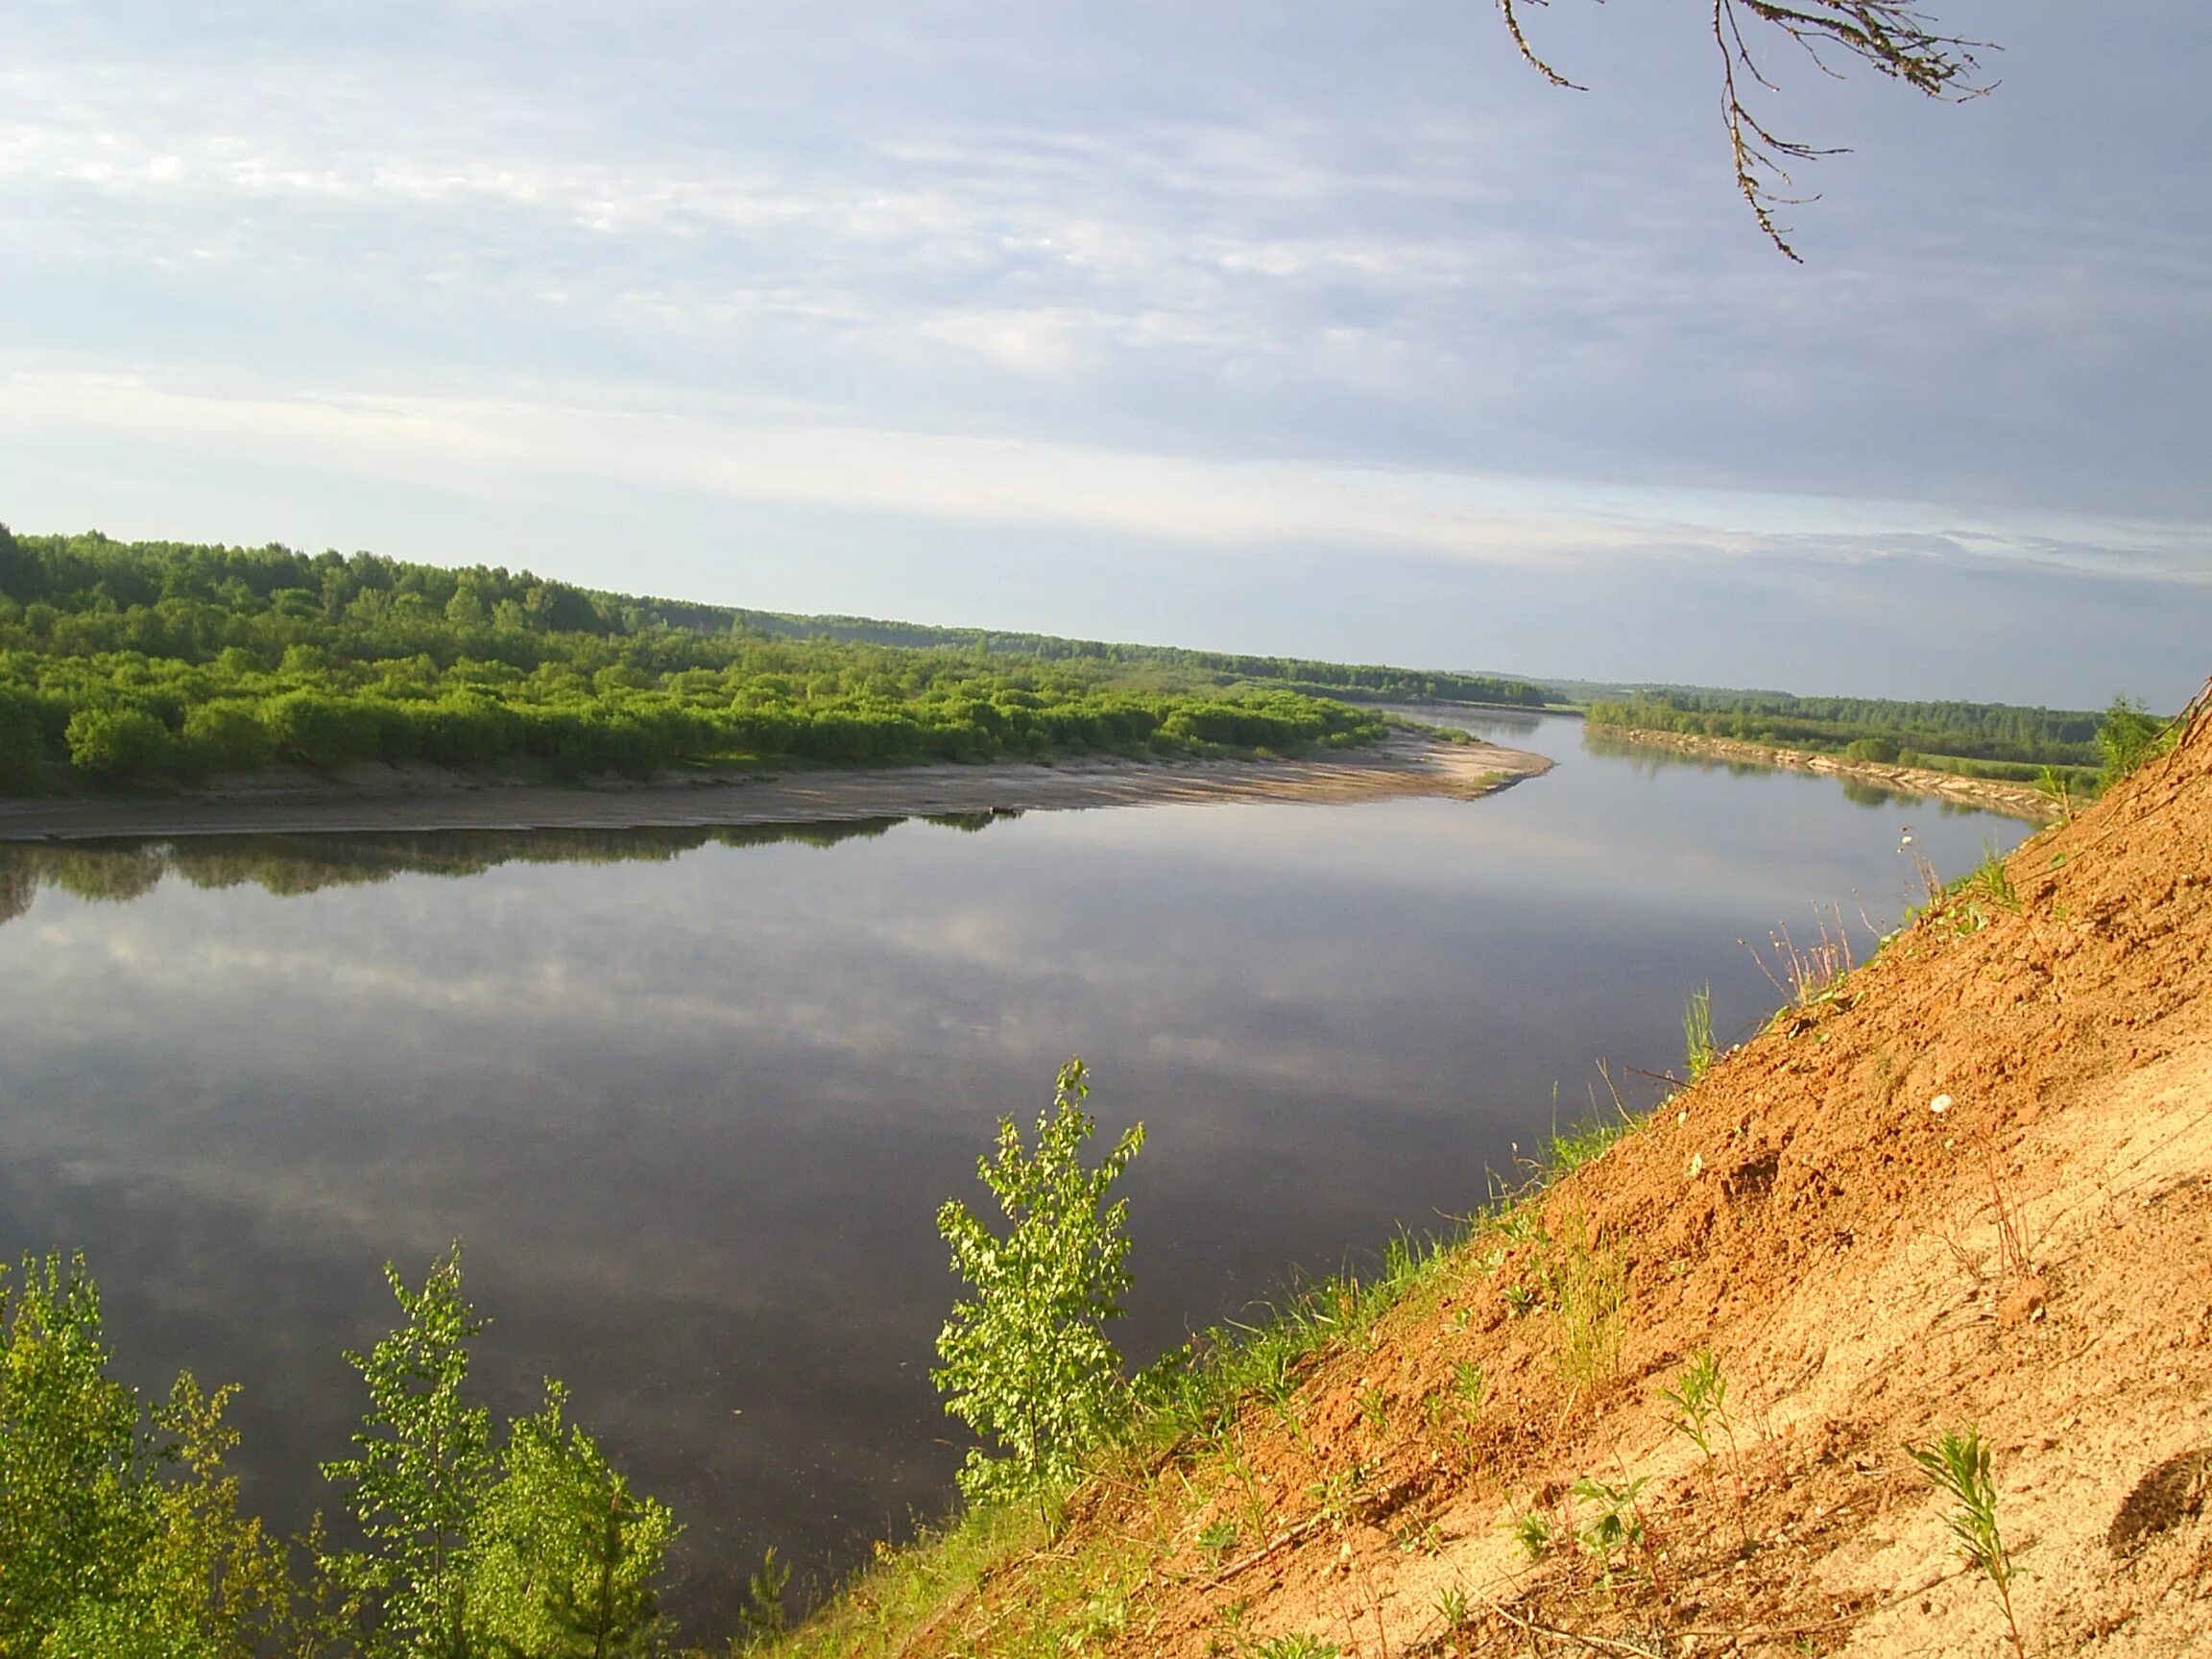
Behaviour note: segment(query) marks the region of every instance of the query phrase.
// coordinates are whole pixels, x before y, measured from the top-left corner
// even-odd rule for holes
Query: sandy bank
[[[1592,726],[1587,730],[1605,736],[1694,755],[1857,780],[1895,792],[1960,803],[2042,825],[2060,816],[2053,802],[2032,785],[1965,776],[1932,769],[1850,760],[1837,756],[1774,747],[1742,740],[1608,726]]]
[[[728,826],[834,821],[906,815],[1210,802],[1342,803],[1420,797],[1473,799],[1551,768],[1540,756],[1480,743],[1454,744],[1400,731],[1375,746],[1301,758],[1144,761],[1098,757],[1045,763],[950,764],[606,781],[569,788],[521,783],[427,769],[356,768],[337,778],[257,778],[219,789],[158,797],[0,801],[0,840],[283,833]]]

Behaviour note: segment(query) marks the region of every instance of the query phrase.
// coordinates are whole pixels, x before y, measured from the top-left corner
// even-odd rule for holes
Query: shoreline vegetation
[[[2028,783],[1975,777],[1926,767],[1856,759],[1838,755],[1732,738],[1585,721],[1585,731],[1592,735],[1725,762],[1804,772],[1859,781],[1895,794],[1929,798],[1982,808],[2040,826],[2063,816],[2061,805],[2046,791]]]
[[[13,535],[0,525],[0,797],[156,793],[260,772],[341,773],[367,765],[570,782],[798,766],[1065,759],[1082,756],[1190,758],[1343,750],[1381,741],[1388,723],[1368,704],[1409,700],[1543,709],[1545,689],[1510,679],[763,613],[591,590],[499,567],[445,568],[358,554]]]

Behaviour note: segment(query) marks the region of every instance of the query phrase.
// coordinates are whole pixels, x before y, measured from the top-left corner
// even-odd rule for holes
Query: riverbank
[[[1418,797],[1475,799],[1551,769],[1546,757],[1484,743],[1455,743],[1397,730],[1380,743],[1295,757],[1150,760],[1092,757],[1052,761],[659,776],[646,781],[612,780],[564,787],[421,767],[360,766],[335,775],[255,775],[199,791],[161,795],[0,800],[0,841],[279,833],[719,827],[833,822],[904,816],[1213,802],[1336,804]]]
[[[1616,739],[1726,761],[1761,765],[1855,780],[1899,793],[1955,802],[2039,824],[2054,822],[2060,814],[2054,801],[2032,785],[1977,778],[1927,768],[1854,760],[1834,755],[1775,747],[1742,740],[1623,727],[1592,725],[1587,731]]]
[[[2166,1656],[2197,1651],[2212,1615],[2212,708],[2202,708],[2173,753],[1929,905],[1866,966],[1801,983],[1799,999],[1647,1117],[1557,1142],[1540,1177],[1439,1250],[1393,1249],[1371,1284],[1337,1281],[1286,1300],[1276,1320],[1201,1349],[1188,1380],[1151,1380],[1148,1410],[1044,1522],[1032,1506],[979,1512],[917,1549],[879,1548],[879,1565],[774,1650],[788,1659],[1078,1653],[1288,1659],[1467,1659],[1468,1655],[2038,1653]]]

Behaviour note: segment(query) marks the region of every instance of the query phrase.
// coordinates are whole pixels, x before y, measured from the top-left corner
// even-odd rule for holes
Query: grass
[[[1545,1275],[1557,1328],[1557,1362],[1562,1378],[1576,1390],[1595,1388],[1611,1380],[1619,1369],[1626,1320],[1628,1270],[1624,1252],[1618,1243],[1591,1242],[1589,1224],[1579,1212],[1569,1211],[1560,1237],[1547,1253]]]
[[[1685,1063],[1689,1081],[1695,1083],[1701,1079],[1711,1068],[1717,1056],[1711,1022],[1711,988],[1709,982],[1689,997],[1685,1005],[1682,1022],[1685,1044]]]

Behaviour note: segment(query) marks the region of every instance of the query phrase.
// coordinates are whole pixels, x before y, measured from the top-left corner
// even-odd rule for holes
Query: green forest
[[[1586,715],[1591,726],[1697,734],[1849,756],[1854,758],[1933,766],[2033,781],[2041,767],[2098,767],[2104,758],[2098,735],[2109,714],[1969,702],[1918,702],[1841,697],[1800,697],[1782,693],[1671,688],[1589,703]]]
[[[609,594],[495,567],[445,568],[377,557],[73,537],[15,537],[0,525],[0,790],[18,793],[74,784],[183,781],[276,765],[329,769],[362,761],[478,769],[523,766],[564,778],[768,760],[851,764],[1107,752],[1137,756],[1297,751],[1376,740],[1384,723],[1338,698],[1544,703],[1543,689],[1518,682],[827,618],[812,619]]]

